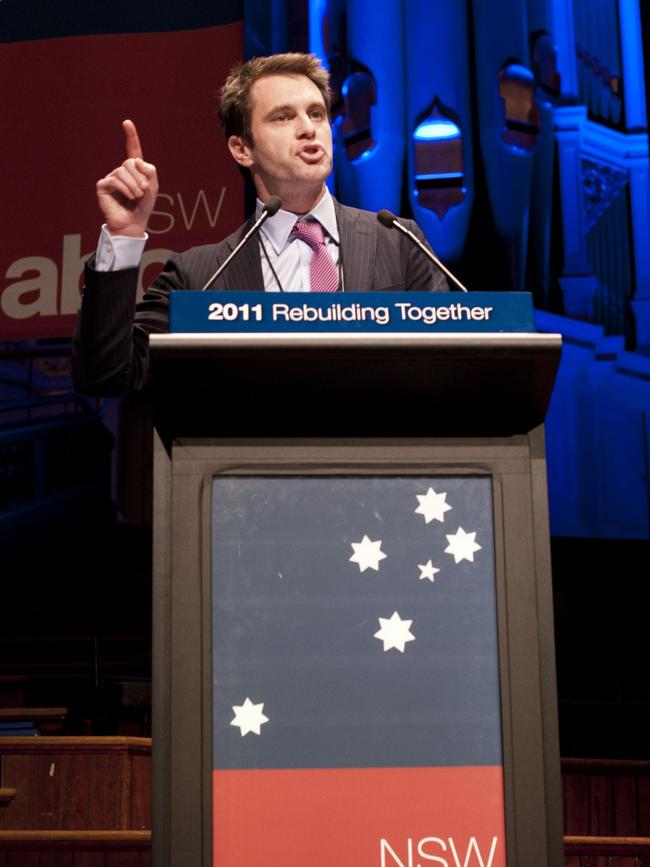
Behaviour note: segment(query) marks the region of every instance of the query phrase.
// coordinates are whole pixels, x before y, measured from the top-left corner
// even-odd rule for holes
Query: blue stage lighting
[[[423,141],[450,140],[456,138],[460,138],[461,134],[460,128],[452,121],[446,118],[428,118],[417,127],[414,133],[414,139],[417,141]]]

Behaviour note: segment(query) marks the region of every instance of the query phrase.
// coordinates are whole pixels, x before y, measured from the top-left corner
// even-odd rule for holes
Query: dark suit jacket
[[[142,387],[148,376],[148,339],[150,333],[165,333],[168,329],[169,291],[174,290],[201,289],[234,247],[251,224],[247,223],[236,232],[218,244],[193,248],[171,258],[137,307],[135,303],[138,269],[110,272],[98,272],[89,264],[86,269],[84,294],[73,342],[73,375],[76,387],[88,394],[115,395]],[[374,213],[347,207],[335,201],[344,289],[348,291],[387,291],[391,290],[448,291],[446,279],[401,232],[381,226]],[[219,290],[264,291],[259,244],[253,240],[244,247],[212,288]],[[423,234],[412,220],[403,222],[426,243]]]

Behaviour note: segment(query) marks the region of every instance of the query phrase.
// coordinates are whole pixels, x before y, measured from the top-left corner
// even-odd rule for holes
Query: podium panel
[[[154,765],[154,864],[223,867],[242,864],[413,867],[426,864],[560,867],[562,835],[543,431],[506,437],[404,438],[156,438]]]
[[[477,847],[485,864],[505,866],[505,828],[491,480],[488,476],[295,476],[219,476],[214,479],[212,503],[213,843],[214,865],[308,863],[314,867],[348,863],[407,863],[412,849],[439,855],[455,846],[465,864],[468,850]]]

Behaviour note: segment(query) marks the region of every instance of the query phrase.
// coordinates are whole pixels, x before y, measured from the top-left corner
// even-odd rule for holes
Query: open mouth
[[[307,162],[318,162],[322,157],[324,153],[324,150],[321,145],[315,144],[310,145],[306,145],[299,151],[298,156]]]

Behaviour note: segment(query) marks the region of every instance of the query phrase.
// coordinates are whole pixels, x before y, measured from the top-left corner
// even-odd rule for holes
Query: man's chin
[[[324,182],[330,174],[332,170],[332,164],[331,160],[325,158],[317,162],[311,162],[309,163],[302,161],[302,169],[300,172],[300,176],[311,180]]]

